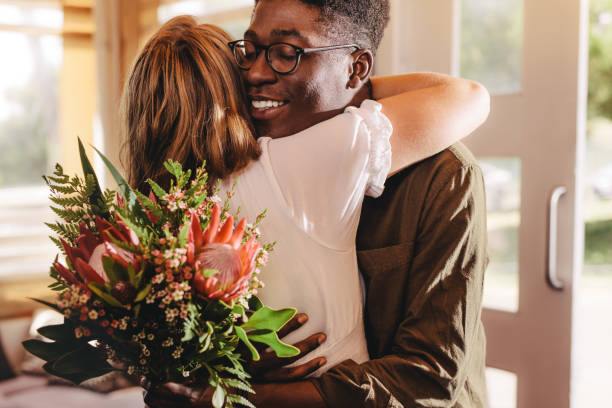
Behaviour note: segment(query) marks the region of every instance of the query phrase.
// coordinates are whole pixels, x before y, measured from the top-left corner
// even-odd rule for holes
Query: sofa
[[[105,407],[140,408],[144,406],[141,388],[134,385],[118,374],[110,373],[107,378],[92,379],[79,386],[75,386],[55,377],[49,375],[42,370],[43,361],[25,352],[21,344],[23,340],[37,336],[36,328],[61,321],[62,316],[51,310],[38,310],[32,316],[0,320],[0,408],[49,408],[53,407],[70,408],[100,408]]]

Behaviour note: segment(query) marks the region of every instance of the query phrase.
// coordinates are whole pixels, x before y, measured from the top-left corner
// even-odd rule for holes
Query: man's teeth
[[[286,103],[282,101],[264,100],[263,101],[257,100],[252,100],[252,106],[257,109],[262,109],[281,106],[285,104]]]

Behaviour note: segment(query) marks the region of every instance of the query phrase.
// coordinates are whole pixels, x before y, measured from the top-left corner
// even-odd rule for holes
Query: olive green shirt
[[[460,143],[409,168],[388,179],[382,196],[376,199],[367,198],[363,206],[357,239],[359,267],[366,283],[365,321],[370,360],[360,365],[348,359],[312,381],[329,407],[484,407],[486,398],[485,379],[485,337],[481,317],[481,307],[484,272],[487,264],[486,247],[486,214],[482,173],[471,153]]]

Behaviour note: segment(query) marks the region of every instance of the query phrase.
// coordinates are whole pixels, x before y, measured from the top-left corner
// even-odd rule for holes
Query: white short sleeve
[[[300,227],[323,245],[340,250],[345,250],[354,246],[354,238],[364,194],[376,197],[382,193],[391,162],[391,149],[389,140],[392,130],[389,120],[382,114],[380,104],[367,100],[358,108],[350,108],[344,113],[291,136],[277,139],[261,138],[262,155],[260,159],[269,177],[276,183],[280,198],[289,213]]]

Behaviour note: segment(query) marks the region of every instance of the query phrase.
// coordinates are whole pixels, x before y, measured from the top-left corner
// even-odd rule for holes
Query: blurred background
[[[8,323],[30,318],[36,306],[25,297],[46,297],[47,271],[56,253],[43,222],[53,220],[41,174],[49,173],[58,161],[70,172],[78,171],[77,136],[101,149],[117,163],[120,149],[116,115],[123,82],[140,47],[160,24],[179,14],[192,14],[200,21],[220,25],[239,39],[249,23],[253,0],[0,0],[0,319]],[[576,161],[569,164],[571,173],[576,176],[575,213],[561,217],[573,217],[577,257],[567,267],[566,279],[571,289],[571,385],[557,392],[570,394],[571,407],[611,406],[606,391],[612,380],[612,199],[612,0],[592,0],[588,3],[572,0],[588,14],[575,37],[586,45],[583,55],[588,59],[588,86],[584,83],[584,108],[578,91],[578,124],[570,132],[578,142],[571,144]],[[504,105],[507,96],[527,94],[527,65],[525,45],[529,40],[525,16],[534,0],[429,0],[452,8],[452,60],[447,70],[436,63],[417,65],[421,70],[436,70],[474,79],[484,84],[494,96],[491,112]],[[523,308],[521,294],[524,265],[521,237],[530,234],[525,216],[530,195],[523,188],[532,176],[527,156],[519,154],[488,154],[477,134],[475,148],[483,170],[487,192],[490,265],[486,277],[484,300],[486,309],[519,316],[529,311],[530,303]],[[418,56],[429,56],[417,47],[426,41],[414,36],[407,42],[398,42],[397,21],[424,3],[392,1],[392,22],[379,56],[377,74],[410,72]],[[522,367],[514,370],[504,366],[493,351],[489,372],[490,407],[558,406],[530,404],[520,380]],[[557,24],[554,10],[549,10],[549,18],[541,21],[542,26]],[[562,160],[552,153],[538,156],[542,162]],[[575,89],[587,78],[580,74]],[[8,354],[21,353],[15,347]],[[12,365],[20,358],[10,357]],[[524,145],[533,139],[521,139]]]

